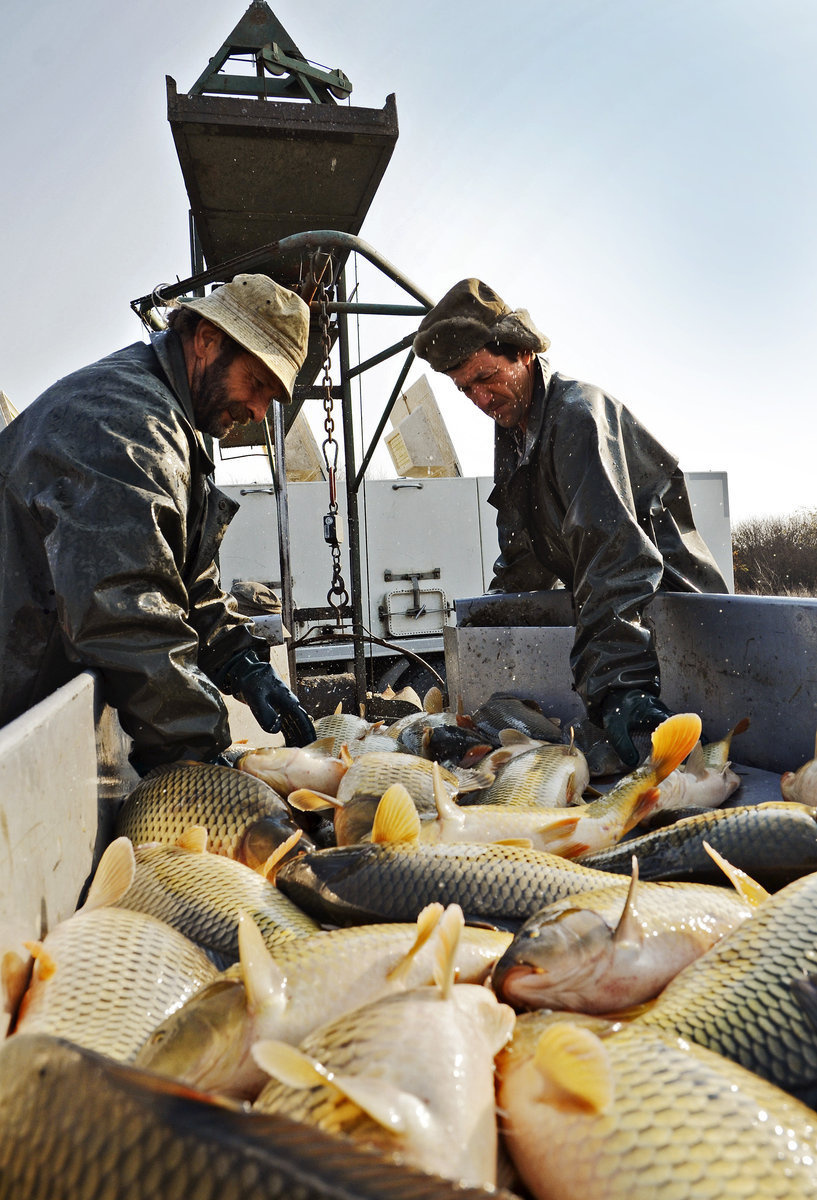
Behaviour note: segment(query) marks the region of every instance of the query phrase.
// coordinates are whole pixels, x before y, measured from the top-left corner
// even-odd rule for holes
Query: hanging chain
[[[349,605],[349,596],[341,571],[342,519],[339,514],[337,499],[337,481],[338,445],[334,435],[333,402],[331,372],[331,341],[328,304],[328,290],[322,283],[319,288],[320,304],[320,320],[323,355],[323,377],[321,383],[323,391],[324,425],[326,436],[322,444],[322,449],[329,487],[329,510],[324,519],[324,538],[331,548],[332,562],[332,580],[327,596],[327,604],[335,610],[336,624],[340,627],[342,620],[342,608]]]

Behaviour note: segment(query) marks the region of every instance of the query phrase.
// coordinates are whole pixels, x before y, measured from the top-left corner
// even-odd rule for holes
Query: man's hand
[[[288,745],[303,746],[315,740],[316,734],[311,720],[305,710],[271,665],[260,661],[254,651],[247,649],[230,661],[217,682],[221,688],[247,704],[261,727],[268,733],[282,732]]]
[[[609,741],[625,766],[630,769],[635,768],[639,761],[639,754],[631,735],[637,730],[652,731],[672,714],[658,697],[639,690],[615,690],[607,696],[601,706],[603,725]]]

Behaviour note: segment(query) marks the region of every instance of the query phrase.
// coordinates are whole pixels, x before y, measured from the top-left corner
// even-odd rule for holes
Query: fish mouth
[[[546,1004],[551,985],[547,970],[527,964],[515,964],[499,973],[495,970],[492,980],[492,986],[498,998],[518,1008],[538,1009]]]

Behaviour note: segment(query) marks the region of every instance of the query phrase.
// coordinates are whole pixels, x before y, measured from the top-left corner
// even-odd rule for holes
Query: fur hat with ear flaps
[[[512,310],[492,288],[476,278],[469,278],[456,283],[423,319],[413,343],[414,354],[428,361],[434,370],[444,372],[455,368],[477,351],[490,343],[503,342],[536,352],[546,351],[551,341],[535,327],[528,312],[524,309]]]

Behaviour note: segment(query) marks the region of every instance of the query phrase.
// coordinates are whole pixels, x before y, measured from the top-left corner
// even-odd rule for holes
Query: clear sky
[[[356,104],[379,108],[395,92],[401,137],[361,235],[435,299],[462,276],[480,275],[515,306],[526,307],[553,342],[549,357],[556,369],[600,385],[623,401],[691,470],[727,470],[733,519],[817,508],[814,347],[817,318],[817,7],[812,0],[523,0],[507,7],[483,0],[270,0],[270,7],[309,59],[346,71]],[[186,92],[243,14],[249,0],[73,0],[6,0],[0,11],[0,96],[4,118],[0,142],[0,386],[20,409],[57,377],[142,335],[128,302],[164,280],[189,274],[187,200],[166,116],[165,74]],[[493,428],[442,377],[431,377],[466,473],[491,473]],[[362,394],[367,422],[377,419],[389,379]],[[382,342],[402,332],[391,325]]]

